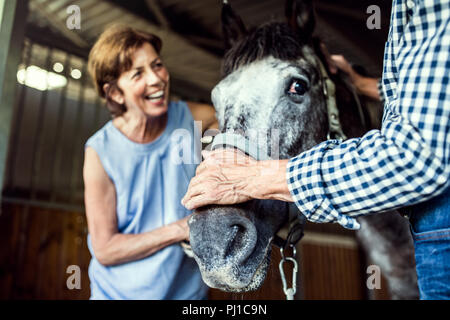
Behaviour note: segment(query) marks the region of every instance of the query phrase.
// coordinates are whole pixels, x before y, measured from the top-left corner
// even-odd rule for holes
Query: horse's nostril
[[[239,225],[235,224],[230,227],[230,228],[228,232],[228,236],[225,238],[227,242],[226,248],[225,248],[224,253],[224,257],[226,260],[229,256],[233,256],[241,245],[242,241],[242,234],[244,231],[244,227],[243,227]]]
[[[256,228],[249,222],[247,223],[243,223],[235,224],[231,225],[227,233],[229,234],[224,238],[227,242],[226,247],[224,251],[224,259],[227,260],[231,258],[237,260],[236,262],[241,263],[245,261],[250,255],[253,251],[255,247],[257,234],[256,233]]]

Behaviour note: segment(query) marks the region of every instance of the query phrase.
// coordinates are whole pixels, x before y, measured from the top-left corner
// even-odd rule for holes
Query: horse
[[[285,159],[293,157],[329,138],[331,134],[349,138],[362,136],[368,129],[367,110],[359,106],[343,74],[332,75],[329,71],[329,55],[321,40],[313,36],[315,25],[314,11],[311,0],[286,0],[285,7],[287,22],[270,22],[248,31],[242,20],[225,1],[222,8],[222,26],[227,48],[222,66],[223,78],[213,89],[211,96],[220,126],[220,132],[241,136],[255,144],[257,150],[263,149]],[[273,242],[277,233],[287,222],[292,221],[290,206],[285,202],[269,200],[253,200],[242,204],[223,206],[212,205],[196,209],[189,222],[191,247],[202,274],[203,279],[208,286],[231,292],[244,292],[258,289],[266,277]],[[356,232],[356,238],[373,262],[379,266],[386,278],[392,299],[418,299],[417,280],[414,261],[414,250],[408,223],[398,212],[385,212],[372,215],[362,215],[357,218],[362,228]],[[338,112],[330,119],[325,78],[333,81]],[[267,146],[267,142],[250,137],[250,131],[264,131],[263,137],[269,136],[268,131],[275,130],[280,138],[276,147]],[[298,223],[304,225],[305,219],[298,209],[295,214]]]

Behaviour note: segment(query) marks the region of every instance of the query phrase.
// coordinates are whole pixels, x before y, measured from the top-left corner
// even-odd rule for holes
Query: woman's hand
[[[188,223],[187,223],[192,214],[191,214],[187,216],[173,223],[173,224],[179,228],[180,233],[181,241],[184,240],[189,242],[189,228]]]
[[[335,67],[348,75],[354,84],[358,81],[361,76],[357,73],[354,70],[351,65],[346,59],[344,56],[340,55],[332,55],[331,58],[335,66]],[[335,72],[334,73],[338,72],[334,68]]]
[[[369,77],[362,76],[355,71],[351,65],[344,56],[340,55],[332,55],[331,59],[334,65],[334,67],[330,69],[332,73],[337,73],[337,68],[348,75],[352,83],[360,95],[361,94],[367,96],[376,100],[380,100],[380,97],[378,89],[378,79]]]

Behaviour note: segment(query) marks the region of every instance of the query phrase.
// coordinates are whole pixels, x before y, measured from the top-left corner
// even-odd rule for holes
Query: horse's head
[[[212,98],[220,124],[221,132],[233,132],[244,136],[251,142],[283,159],[292,157],[326,139],[329,127],[327,113],[327,106],[318,59],[311,44],[314,21],[312,12],[311,1],[291,1],[286,2],[286,12],[288,23],[269,23],[247,33],[241,20],[234,13],[228,5],[223,5],[222,20],[225,37],[230,46],[226,54],[223,66],[224,78],[213,90]],[[287,203],[277,201],[264,201],[254,200],[243,204],[231,206],[211,206],[198,209],[190,220],[190,238],[193,251],[205,281],[209,286],[235,292],[252,290],[258,288],[265,278],[271,249],[271,241],[276,233],[288,219]],[[271,148],[267,148],[267,139],[255,139],[261,135],[272,140]]]

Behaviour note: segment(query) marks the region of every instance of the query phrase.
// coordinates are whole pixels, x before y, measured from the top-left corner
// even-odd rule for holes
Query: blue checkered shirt
[[[359,225],[355,216],[385,211],[422,202],[441,193],[449,186],[450,154],[450,0],[394,0],[392,10],[389,34],[385,47],[382,83],[382,93],[385,100],[381,130],[372,130],[360,138],[349,139],[343,142],[328,140],[290,160],[287,167],[287,178],[289,189],[298,208],[312,222],[336,222],[347,228],[358,229]]]

